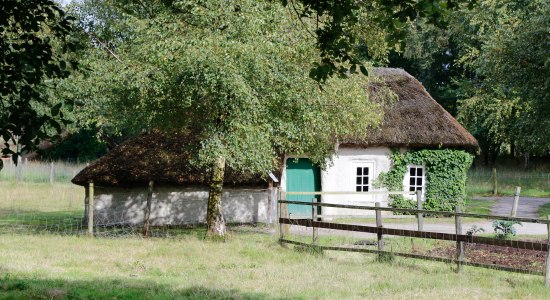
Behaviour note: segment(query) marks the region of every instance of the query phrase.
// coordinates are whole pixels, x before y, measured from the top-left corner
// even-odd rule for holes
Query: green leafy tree
[[[455,26],[456,35],[465,37],[462,47],[459,62],[474,75],[472,79],[462,83],[465,96],[459,107],[459,117],[470,130],[484,134],[488,145],[496,150],[502,144],[514,145],[518,152],[527,153],[546,153],[550,148],[550,138],[546,133],[550,127],[550,60],[548,54],[548,41],[550,37],[550,7],[547,0],[529,1],[480,1],[476,8],[460,17],[462,27]]]
[[[408,0],[392,1],[378,0],[372,1],[350,0],[281,0],[284,5],[292,7],[299,17],[313,19],[316,25],[315,29],[316,43],[320,55],[320,59],[311,70],[310,76],[320,82],[324,82],[328,78],[336,74],[344,76],[349,72],[354,72],[364,59],[377,60],[386,56],[378,56],[377,50],[369,40],[378,33],[383,33],[386,49],[404,49],[408,23],[416,19],[441,27],[445,26],[451,11],[463,3],[472,6],[474,1],[458,0]],[[362,21],[366,17],[375,21],[373,26],[365,27]],[[362,68],[361,72],[366,73],[366,69]]]
[[[119,23],[114,35],[102,40],[94,38],[102,35],[92,33],[90,56],[96,58],[88,64],[91,71],[86,77],[75,78],[75,82],[88,82],[92,92],[89,99],[84,98],[85,105],[82,109],[92,111],[115,128],[161,129],[167,132],[175,130],[190,134],[197,143],[192,163],[211,171],[210,194],[207,219],[209,236],[225,236],[225,226],[221,212],[221,193],[225,166],[239,172],[266,175],[270,171],[281,167],[280,157],[285,153],[306,154],[317,164],[324,165],[334,151],[334,144],[339,137],[349,135],[364,137],[368,126],[376,125],[380,120],[380,104],[368,100],[366,89],[370,79],[359,75],[351,75],[345,80],[328,77],[322,89],[307,76],[307,70],[316,58],[315,40],[302,26],[290,11],[278,3],[248,0],[229,4],[225,1],[211,0],[198,4],[194,1],[150,2],[144,7],[130,1],[122,6],[111,6],[108,1],[103,2],[117,14]],[[80,16],[81,20],[92,20],[98,24],[107,24],[98,19],[99,14],[92,17]],[[83,24],[83,32],[92,28]]]
[[[64,101],[48,97],[49,90],[55,87],[55,79],[68,77],[71,69],[77,68],[77,61],[69,55],[77,49],[78,41],[72,37],[73,30],[72,19],[54,2],[50,0],[28,0],[24,1],[10,0],[0,2],[0,72],[0,135],[4,141],[2,148],[3,154],[12,154],[16,162],[20,151],[31,150],[43,139],[50,137],[56,133],[60,133],[62,125],[68,122],[64,116],[63,109]],[[10,142],[21,146],[15,151],[9,147]]]
[[[103,155],[107,152],[107,147],[106,143],[99,140],[97,136],[95,128],[83,128],[73,133],[68,134],[68,136],[42,153],[45,158],[53,160],[68,160],[84,162],[96,159]]]
[[[519,153],[545,154],[550,149],[548,137],[545,133],[549,127],[549,81],[548,44],[550,15],[547,1],[493,1],[485,0],[469,6],[462,3],[447,19],[448,27],[441,28],[420,19],[411,21],[407,27],[406,48],[390,56],[390,65],[404,67],[421,80],[429,91],[445,108],[455,115],[477,138],[487,163],[493,163],[497,156],[508,149],[515,155]]]

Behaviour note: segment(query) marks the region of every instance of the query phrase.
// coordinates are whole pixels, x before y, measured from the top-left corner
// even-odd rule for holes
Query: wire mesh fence
[[[17,165],[10,159],[6,159],[2,169],[0,172],[0,181],[9,182],[21,182],[44,183],[69,183],[74,176],[84,168],[87,164],[79,163],[75,163],[59,161],[49,162],[21,160]]]
[[[9,181],[0,181],[0,234],[48,234],[71,235],[88,235],[87,208],[85,198],[85,188],[76,185],[65,183],[57,183],[51,184],[28,182],[17,183]],[[95,215],[93,230],[94,235],[100,237],[142,237],[144,232],[143,222],[128,223],[128,211],[122,207],[118,209],[113,209]],[[149,229],[148,236],[153,237],[170,237],[188,233],[183,230],[198,226],[192,224],[162,225],[153,224]]]
[[[550,221],[543,219],[483,215],[458,212],[440,212],[384,207],[349,205],[279,200],[280,242],[313,251],[332,250],[371,253],[377,254],[380,259],[392,259],[399,256],[447,262],[459,269],[464,265],[468,265],[524,273],[543,275],[547,272],[548,242]],[[305,205],[311,207],[332,208],[339,208],[360,211],[364,214],[351,217],[335,217],[327,218],[314,209],[309,217],[291,217],[287,210],[288,205]],[[421,222],[413,215],[430,213],[430,218],[423,218]],[[397,215],[404,213],[409,216]]]
[[[513,195],[516,186],[520,186],[525,195],[536,196],[546,196],[550,195],[550,172],[534,171],[528,170],[499,168],[495,171],[497,187],[500,194],[509,195]],[[493,192],[495,183],[493,175],[493,171],[489,168],[473,168],[468,171],[467,189],[469,194],[490,194]]]

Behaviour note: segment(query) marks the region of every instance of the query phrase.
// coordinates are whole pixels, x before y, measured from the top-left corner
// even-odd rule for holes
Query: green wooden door
[[[320,191],[321,187],[320,180],[320,168],[313,165],[309,159],[305,158],[300,158],[297,160],[293,158],[289,158],[286,162],[286,188],[287,192],[309,192]],[[291,217],[302,216],[307,217],[311,217],[311,206],[306,205],[288,204],[288,210]],[[320,199],[320,195],[287,195],[287,200],[309,202],[311,202],[313,197]]]

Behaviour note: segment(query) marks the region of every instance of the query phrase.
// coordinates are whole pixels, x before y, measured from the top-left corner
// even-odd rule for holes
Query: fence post
[[[550,287],[550,224],[547,224],[547,237],[548,235],[547,241],[548,245],[546,263],[546,268],[545,281],[545,285],[546,287]],[[550,215],[548,215],[546,219],[550,221]]]
[[[54,163],[53,160],[50,164],[49,180],[50,184],[53,184],[54,182]]]
[[[517,186],[516,186],[515,190],[515,194],[512,208],[511,215],[512,217],[516,217],[517,210],[518,206],[521,189],[521,187]]]
[[[288,213],[287,204],[285,203],[279,203],[279,212],[280,210],[279,218],[288,218]],[[284,224],[279,222],[280,236],[281,239],[285,239],[286,235],[287,234],[289,230],[289,226],[288,224]],[[281,190],[281,200],[286,200],[286,192]]]
[[[311,204],[312,210],[312,244],[315,245],[317,244],[317,238],[318,234],[317,230],[318,230],[315,226],[315,222],[317,221],[318,217],[317,206],[313,204],[313,203],[317,203],[317,198],[314,197],[312,200],[312,205]]]
[[[456,252],[457,272],[458,272],[462,271],[464,258],[464,245],[462,241],[459,241],[458,235],[462,235],[462,222],[460,214],[461,213],[461,209],[458,205],[456,208],[455,221],[456,233],[457,237],[456,248]]]
[[[417,190],[416,192],[417,208],[418,210],[422,210],[423,205],[422,204],[422,192],[421,190]],[[417,215],[418,231],[423,231],[423,214],[419,212]]]
[[[93,231],[94,227],[94,184],[91,180],[89,183],[88,192],[89,192],[88,199],[88,234],[89,236],[93,237],[94,233]]]
[[[144,237],[149,237],[150,229],[150,221],[149,221],[151,210],[151,205],[153,192],[154,182],[153,180],[149,181],[147,197],[146,202],[145,212],[144,215],[144,229],[143,233]]]
[[[283,225],[280,221],[280,219],[282,216],[282,204],[278,201],[282,200],[281,193],[280,189],[279,192],[277,199],[277,222],[279,225],[279,239],[283,239]]]
[[[378,228],[377,237],[378,250],[382,251],[384,250],[384,246],[383,237],[381,230],[382,226],[382,220],[381,211],[377,209],[376,210],[376,224],[379,229]],[[381,207],[381,203],[380,202],[376,202],[374,206],[378,208]]]
[[[498,192],[498,187],[497,172],[496,167],[494,167],[492,168],[492,172],[493,190],[493,196],[497,196]]]
[[[16,173],[16,182],[20,182],[22,178],[22,158],[20,154],[21,154],[21,146],[19,143],[19,137],[17,140],[17,154]]]

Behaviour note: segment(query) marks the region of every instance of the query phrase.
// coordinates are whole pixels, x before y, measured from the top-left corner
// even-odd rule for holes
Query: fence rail
[[[541,251],[548,251],[548,243],[535,242],[515,240],[506,240],[484,237],[470,235],[422,231],[379,227],[360,225],[335,223],[316,221],[312,221],[312,219],[301,219],[279,218],[280,224],[298,225],[307,227],[329,229],[349,231],[370,233],[399,236],[419,238],[442,240],[473,243],[499,246],[522,249],[527,249]]]
[[[370,195],[415,195],[416,193],[417,192],[397,191],[380,191],[358,192],[335,191],[319,191],[317,192],[282,192],[286,195],[363,195],[361,196]]]
[[[499,220],[546,224],[550,224],[550,220],[537,218],[513,217],[509,216],[489,215],[458,212],[440,211],[416,209],[408,209],[388,207],[365,206],[359,205],[351,205],[331,203],[313,202],[294,201],[288,200],[279,200],[279,204],[293,204],[314,206],[325,207],[342,208],[362,210],[381,211],[405,213],[418,214],[423,214],[447,216],[455,216]]]
[[[314,247],[318,249],[325,250],[366,253],[382,255],[390,255],[411,258],[442,262],[451,263],[457,263],[457,259],[453,259],[416,254],[389,251],[385,251],[372,249],[350,248],[333,246],[312,246],[311,244],[290,240],[284,239],[280,239],[280,242],[288,244],[292,244],[301,246],[306,247]],[[544,276],[545,272],[538,271],[534,271],[516,268],[501,266],[492,266],[489,268],[493,269],[511,272]],[[487,265],[473,262],[463,261],[462,263],[463,265],[487,268]]]
[[[550,237],[550,217],[546,219],[514,217],[466,213],[461,212],[459,207],[456,212],[426,210],[422,209],[409,209],[386,207],[381,207],[379,202],[374,206],[351,205],[332,203],[322,203],[313,198],[311,202],[283,200],[278,200],[279,205],[280,243],[285,244],[291,244],[304,247],[312,247],[317,249],[369,253],[382,255],[389,254],[398,256],[456,263],[458,272],[465,265],[540,275],[546,275],[546,285],[550,287],[550,249],[549,245]],[[542,224],[546,225],[548,239],[543,241],[531,240],[516,240],[482,236],[478,236],[471,232],[464,234],[462,230],[462,217]],[[507,266],[468,261],[465,257],[465,244],[495,247],[500,247],[508,249],[520,249],[517,251],[538,251],[544,253],[546,258],[544,271],[538,270],[531,270]],[[418,230],[398,228],[387,228],[383,226],[383,218],[381,212],[386,212],[416,214],[420,221],[424,214],[454,217],[455,233],[431,231],[424,231],[419,221]],[[398,251],[386,251],[384,236],[391,236],[443,241],[450,241],[456,243],[454,258],[439,257],[427,254],[409,253]],[[343,208],[355,210],[374,211],[376,218],[376,225],[366,225],[332,222],[319,219],[317,207]],[[324,229],[328,236],[340,231],[355,233],[363,233],[376,235],[377,242],[371,246],[377,245],[377,249],[367,249],[356,244],[345,246],[319,245],[319,229]],[[312,229],[312,238],[310,243],[289,238],[289,225]],[[290,204],[311,206],[312,210],[311,218],[290,218],[286,206]]]

